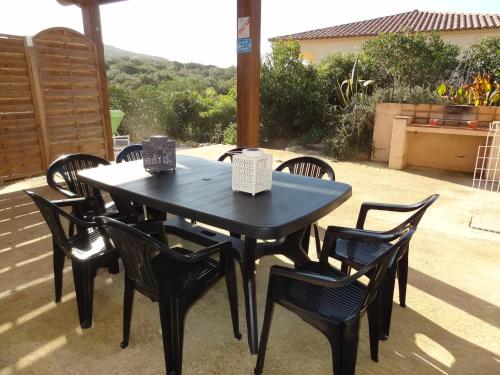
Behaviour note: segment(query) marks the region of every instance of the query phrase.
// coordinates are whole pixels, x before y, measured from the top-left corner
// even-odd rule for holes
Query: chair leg
[[[241,234],[236,233],[234,232],[230,232],[230,236],[236,238],[241,239]]]
[[[61,301],[62,291],[63,271],[65,259],[65,255],[63,251],[54,241],[53,244],[53,269],[54,275],[55,297],[55,302],[58,303]]]
[[[179,299],[175,298],[170,298],[166,299],[160,299],[159,304],[164,350],[164,354],[166,370],[167,375],[182,375],[182,365],[183,343],[184,328],[185,312],[180,305]]]
[[[385,340],[387,339],[389,335],[392,312],[393,300],[395,283],[396,271],[396,265],[392,265],[392,266],[388,268],[384,277],[380,290],[381,296],[380,295],[381,300],[380,304],[382,315],[380,321],[380,339]]]
[[[311,231],[311,226],[308,226],[303,235],[302,242],[302,247],[306,253],[309,253],[309,247]]]
[[[321,243],[319,233],[318,223],[314,223],[313,226],[315,238],[316,250],[318,260],[320,258],[321,248]]]
[[[274,309],[274,302],[271,295],[271,285],[269,285],[269,289],[266,302],[265,313],[264,319],[260,341],[256,366],[254,370],[254,374],[258,375],[262,374],[265,358],[270,330],[271,321]]]
[[[228,251],[226,256],[225,263],[225,276],[227,289],[232,321],[233,331],[234,337],[241,341],[242,336],[239,330],[238,300],[237,292],[236,279],[235,273],[234,260],[232,256],[231,251]]]
[[[125,276],[124,302],[123,315],[123,340],[119,346],[123,349],[128,346],[130,333],[131,321],[133,306],[134,292],[134,288],[133,283],[129,280],[127,276]]]
[[[82,329],[90,328],[92,324],[93,297],[94,283],[94,278],[95,272],[92,272],[91,268],[88,263],[81,263],[73,260],[72,265],[76,296],[79,314],[80,325]]]
[[[355,321],[350,322],[346,324],[343,331],[341,347],[341,356],[342,366],[341,375],[354,375],[355,371],[357,355],[359,336],[359,319],[355,319]]]
[[[342,272],[347,275],[351,274],[350,273],[351,268],[348,266],[347,262],[342,262],[341,265],[341,272]]]
[[[380,301],[378,295],[377,296],[368,307],[367,311],[369,326],[370,350],[371,354],[371,358],[374,362],[378,362],[379,335],[380,329],[380,321],[379,317],[380,305]]]
[[[114,259],[108,264],[108,270],[110,274],[118,274],[119,272],[119,263],[118,258]]]
[[[407,288],[408,268],[408,249],[404,256],[398,261],[397,266],[397,271],[399,291],[399,298],[401,307],[406,307],[406,292]]]

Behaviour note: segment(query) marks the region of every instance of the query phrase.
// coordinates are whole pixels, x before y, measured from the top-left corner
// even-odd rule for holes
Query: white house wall
[[[364,37],[351,37],[326,39],[300,40],[299,41],[304,58],[314,63],[320,62],[325,57],[333,52],[356,52],[360,50],[363,43],[374,36],[366,36]],[[480,29],[478,30],[443,32],[439,33],[443,40],[449,42],[453,43],[463,48],[468,46],[476,41],[485,37],[493,36],[500,37],[500,29]]]

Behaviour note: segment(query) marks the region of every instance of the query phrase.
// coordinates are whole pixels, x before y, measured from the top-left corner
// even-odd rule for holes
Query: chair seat
[[[305,282],[289,279],[283,279],[284,284],[284,292],[281,298],[278,299],[280,303],[290,307],[295,306],[299,308],[316,314],[328,319],[341,322],[347,320],[358,311],[366,292],[366,287],[361,283],[356,281],[342,288],[326,288],[313,285]],[[295,269],[298,271],[315,273],[329,276],[335,279],[344,278],[345,274],[329,266],[313,262],[308,262]]]
[[[108,249],[105,244],[103,235],[100,229],[95,229],[83,235],[77,235],[73,237],[68,241],[71,246],[71,253],[73,257],[79,260],[89,260],[92,258],[96,258],[105,254],[116,254],[116,251]]]
[[[342,239],[337,239],[335,253],[331,255],[336,259],[347,262],[350,266],[363,266],[371,263],[386,252],[391,247],[392,243],[384,244],[372,244],[364,242]]]
[[[164,293],[170,295],[175,295],[183,293],[200,285],[200,284],[214,280],[221,276],[218,262],[210,258],[204,261],[195,263],[177,262],[173,261],[171,257],[169,257],[165,254],[160,253],[151,260],[151,263],[160,287],[160,293]],[[177,247],[170,250],[176,251],[182,254],[187,255],[194,252],[183,248]]]

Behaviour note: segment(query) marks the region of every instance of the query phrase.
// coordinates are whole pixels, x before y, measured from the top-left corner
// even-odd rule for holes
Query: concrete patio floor
[[[411,203],[419,201],[433,193],[442,195],[424,217],[411,244],[407,307],[403,310],[395,301],[390,339],[380,344],[380,363],[371,362],[369,354],[367,320],[363,318],[356,374],[500,374],[500,234],[471,229],[469,225],[473,216],[500,217],[500,194],[471,190],[471,175],[424,169],[390,170],[383,164],[367,162],[334,162],[337,181],[352,184],[353,197],[319,223],[322,228],[332,225],[354,226],[361,201]],[[46,197],[59,198],[57,194],[45,185],[44,176],[0,186],[0,374],[159,374],[164,372],[164,366],[158,306],[136,293],[129,348],[120,350],[123,283],[123,273],[111,275],[102,269],[95,280],[94,323],[93,328],[82,331],[79,326],[70,263],[66,263],[62,304],[54,304],[51,240],[49,230],[32,202],[22,192],[23,188],[32,188]],[[248,353],[243,294],[239,289],[241,341],[233,339],[224,282],[220,283],[191,309],[187,316],[183,365],[184,374],[252,374],[256,358]],[[276,307],[274,315],[264,374],[331,374],[331,354],[326,338],[300,319],[281,307]],[[284,257],[268,257],[260,260],[257,269],[258,324],[262,323],[269,267],[274,264],[291,264]],[[178,151],[182,153],[215,159],[230,147],[218,145]],[[385,213],[369,216],[369,228],[390,228],[400,217]],[[273,151],[275,164],[296,156],[293,152]]]

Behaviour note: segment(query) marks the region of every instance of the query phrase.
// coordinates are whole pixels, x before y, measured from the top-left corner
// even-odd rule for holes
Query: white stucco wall
[[[363,43],[372,37],[348,37],[344,38],[321,39],[311,40],[303,40],[299,41],[304,58],[314,63],[320,62],[326,56],[333,52],[355,52],[360,50]],[[439,33],[444,41],[451,42],[461,47],[466,47],[478,40],[485,37],[492,36],[500,37],[500,29],[482,29],[478,30],[443,32]]]

